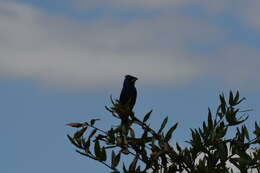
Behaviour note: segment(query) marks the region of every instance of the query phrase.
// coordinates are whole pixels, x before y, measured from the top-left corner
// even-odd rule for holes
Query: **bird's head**
[[[130,75],[126,75],[125,78],[124,84],[135,84],[136,80],[138,80],[138,78]]]

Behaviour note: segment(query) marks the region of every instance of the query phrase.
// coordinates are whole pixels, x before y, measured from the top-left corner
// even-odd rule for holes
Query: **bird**
[[[123,105],[127,105],[132,112],[132,108],[133,109],[136,102],[137,94],[137,90],[135,86],[135,82],[139,79],[138,78],[130,75],[126,75],[123,84],[123,88],[122,88],[119,100],[119,103]]]

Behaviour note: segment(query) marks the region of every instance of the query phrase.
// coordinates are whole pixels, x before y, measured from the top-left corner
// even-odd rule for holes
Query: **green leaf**
[[[222,105],[226,105],[226,101],[225,100],[223,92],[221,95],[219,95],[220,100]],[[223,113],[224,113],[224,112],[223,111]]]
[[[113,105],[115,105],[114,101],[112,97],[112,95],[110,95],[110,100]]]
[[[134,131],[131,127],[129,128],[130,132],[130,136],[133,138],[135,138],[135,132]]]
[[[211,111],[208,107],[208,126],[209,130],[212,130],[213,128],[213,123]]]
[[[102,161],[101,158],[102,158],[101,154],[101,150],[99,141],[98,140],[95,142],[94,149],[95,155],[97,159],[98,160]]]
[[[204,133],[205,132],[209,131],[208,130],[208,129],[205,122],[203,120],[203,125],[202,125]]]
[[[222,162],[226,162],[226,161],[228,157],[228,149],[226,143],[222,143],[224,142],[218,144],[218,150],[217,151],[219,154]]]
[[[115,164],[115,158],[116,156],[114,150],[112,150],[111,157],[111,168],[115,168],[116,167]]]
[[[90,144],[90,139],[88,139],[86,143],[84,145],[85,151],[86,153],[90,153],[90,148],[89,150]]]
[[[247,117],[242,120],[239,120],[239,121],[235,119],[236,120],[231,120],[233,121],[228,124],[230,126],[234,126],[240,124],[244,122],[248,119],[249,116],[245,116]]]
[[[121,152],[120,152],[116,155],[115,160],[115,167],[118,165],[121,157]]]
[[[108,145],[104,148],[106,149],[110,149],[115,148],[118,146],[114,145]]]
[[[110,112],[113,113],[114,111],[108,107],[106,106],[105,105],[105,109]]]
[[[226,135],[228,128],[226,127],[225,126],[222,121],[219,126],[216,128],[216,132],[217,138],[220,138],[218,139],[222,138]]]
[[[257,123],[256,121],[255,123],[255,129],[253,133],[257,136],[255,137],[259,137],[260,135],[260,128]]]
[[[178,125],[178,123],[175,124],[170,128],[165,137],[165,141],[167,141],[167,142],[171,139],[172,135],[172,134],[177,127]]]
[[[159,135],[161,133],[163,129],[166,125],[168,121],[168,115],[163,121],[159,130],[158,133]]]
[[[70,141],[74,146],[79,147],[79,145],[75,142],[73,138],[68,135],[67,136]]]
[[[100,156],[101,156],[100,160],[101,158],[101,161],[106,161],[107,159],[107,155],[105,147],[102,147]]]
[[[129,167],[129,172],[135,172],[136,167],[138,159],[138,155],[137,154],[131,163]]]
[[[141,166],[139,165],[135,171],[137,172],[135,173],[141,173]]]
[[[144,131],[141,138],[143,138],[143,139],[147,137],[148,136],[148,132],[149,131],[145,130]]]
[[[113,149],[111,157],[111,167],[113,168],[117,167],[118,163],[119,164],[121,153],[120,152],[116,155]]]
[[[230,162],[238,168],[240,167],[239,162],[239,158],[232,158],[228,160],[230,161]]]
[[[243,101],[247,99],[245,97],[243,98],[239,101],[238,102],[237,104],[239,104]]]
[[[179,153],[182,151],[182,150],[179,144],[177,143],[176,142],[176,147]]]
[[[232,106],[234,106],[234,100],[233,97],[234,99],[232,91],[230,91],[229,100],[229,104]]]
[[[243,125],[242,128],[242,133],[246,138],[249,142],[250,138],[249,140],[249,134],[247,129],[245,125]]]
[[[148,119],[149,119],[151,114],[153,110],[152,110],[146,114],[143,119],[144,124]]]
[[[219,105],[217,109],[217,113],[216,113],[218,117],[221,119],[224,117],[224,113],[222,111],[223,108],[226,109],[222,106],[222,104]],[[215,119],[215,121],[217,120]],[[223,108],[222,107],[223,107]],[[224,110],[225,111],[225,110]]]
[[[239,100],[239,91],[237,91],[234,99],[234,102],[237,104]]]
[[[195,148],[199,148],[197,149],[202,150],[203,149],[203,145],[201,139],[201,138],[198,131],[195,129],[195,131],[192,129],[190,129],[192,134],[192,140],[188,143],[193,144],[191,145]]]
[[[235,115],[232,110],[232,109],[229,108],[226,113],[226,117],[225,115],[226,121],[230,124],[228,125],[232,125],[236,123],[237,121],[237,119]]]
[[[129,171],[127,171],[127,170],[124,163],[123,164],[123,169],[124,173],[129,173]]]
[[[78,144],[78,148],[84,149],[83,148],[82,146],[82,142],[81,138],[74,138],[75,142]]]
[[[97,129],[93,129],[93,130],[90,134],[88,138],[91,139],[97,131]]]

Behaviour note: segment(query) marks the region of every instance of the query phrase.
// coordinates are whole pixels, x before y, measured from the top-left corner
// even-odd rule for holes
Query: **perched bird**
[[[126,75],[124,80],[123,87],[121,91],[119,102],[124,105],[127,104],[128,104],[130,110],[132,110],[135,104],[137,96],[137,91],[135,87],[135,83],[138,78],[135,77],[130,75]]]

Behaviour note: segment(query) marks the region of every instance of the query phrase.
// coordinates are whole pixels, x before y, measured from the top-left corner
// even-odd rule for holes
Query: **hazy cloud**
[[[60,16],[50,16],[44,11],[32,6],[13,2],[5,3],[0,1],[0,75],[4,77],[19,77],[37,80],[46,85],[71,86],[78,87],[94,87],[113,84],[118,78],[129,73],[145,79],[148,84],[174,86],[190,82],[198,77],[215,76],[226,79],[230,82],[238,80],[232,78],[233,74],[242,73],[239,80],[246,81],[255,79],[255,71],[259,71],[256,65],[260,61],[255,57],[259,52],[247,45],[239,46],[233,45],[226,39],[227,33],[216,24],[207,20],[185,15],[169,14],[164,14],[149,18],[130,21],[125,21],[104,17],[93,23],[79,22]],[[159,4],[155,1],[149,1],[153,7],[173,2],[166,0]],[[135,7],[135,3],[142,3],[144,8],[147,1],[124,1]],[[237,67],[244,66],[244,71],[240,71],[234,67],[230,73],[230,63]],[[217,66],[228,59],[229,63],[225,63],[220,72]],[[174,2],[181,4],[190,2],[187,0]],[[220,11],[226,6],[220,5],[216,11]],[[246,70],[249,66],[251,71]]]
[[[202,10],[204,15],[225,15],[230,14],[238,20],[242,20],[246,24],[259,30],[260,24],[258,17],[260,14],[260,0],[252,0],[248,1],[240,0],[232,0],[228,1],[224,0],[213,1],[195,0],[197,1],[189,0],[159,0],[161,1],[153,0],[123,0],[125,1],[117,0],[108,0],[104,2],[103,0],[97,0],[93,1],[85,0],[71,0],[71,6],[83,9],[100,8],[111,9],[120,11],[128,9],[145,11],[162,10],[162,11],[167,9],[173,14],[177,12],[178,13],[186,7],[193,7],[198,8]]]

